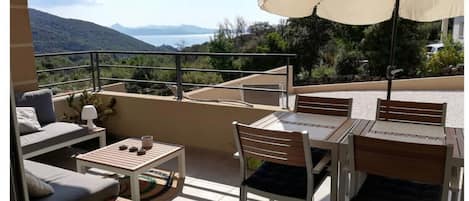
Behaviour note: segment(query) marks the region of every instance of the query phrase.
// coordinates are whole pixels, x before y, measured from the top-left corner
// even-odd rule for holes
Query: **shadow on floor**
[[[178,182],[178,186],[176,191],[171,191],[167,194],[151,200],[169,200],[180,201],[193,200],[208,201],[217,200],[215,201],[239,200],[239,161],[233,158],[231,154],[218,152],[197,148],[186,147],[186,177],[183,183]],[[81,153],[85,153],[89,151],[82,148],[71,147],[62,149],[33,158],[31,160],[75,171],[76,166],[74,157]],[[321,186],[320,193],[316,193],[315,200],[324,201],[328,201],[329,197],[328,193],[330,182],[325,182],[325,186]],[[177,160],[173,159],[157,168],[168,170],[177,170]],[[269,199],[250,194],[248,200],[256,201]]]

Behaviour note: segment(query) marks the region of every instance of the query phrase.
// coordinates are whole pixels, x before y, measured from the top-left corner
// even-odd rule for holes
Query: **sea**
[[[179,35],[138,35],[132,36],[147,43],[151,44],[155,46],[168,45],[178,48],[182,46],[186,47],[191,46],[197,44],[201,44],[205,42],[208,42],[213,35],[214,34],[183,34]]]

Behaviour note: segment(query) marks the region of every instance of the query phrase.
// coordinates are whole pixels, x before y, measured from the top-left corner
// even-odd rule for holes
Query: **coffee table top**
[[[141,147],[141,139],[130,138],[118,142],[87,153],[78,155],[75,159],[105,165],[128,170],[133,171],[152,163],[169,155],[176,152],[184,149],[183,145],[178,145],[159,142],[154,142],[152,149],[146,150],[146,154],[138,156],[136,152],[129,152],[129,149],[123,150],[119,150],[119,146],[126,145],[130,148],[132,146]]]

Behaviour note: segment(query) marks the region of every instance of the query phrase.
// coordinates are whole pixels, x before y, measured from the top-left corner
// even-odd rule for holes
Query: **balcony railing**
[[[104,81],[117,82],[126,82],[173,85],[177,86],[177,94],[175,94],[178,100],[183,99],[183,87],[204,87],[234,90],[245,90],[283,93],[284,97],[288,96],[289,81],[289,76],[291,65],[290,60],[297,56],[294,54],[261,53],[218,53],[196,52],[166,52],[144,51],[77,51],[73,52],[51,53],[35,55],[36,59],[41,58],[57,57],[62,56],[79,56],[87,60],[86,64],[73,66],[61,67],[55,67],[48,69],[36,71],[39,74],[44,73],[67,72],[80,69],[89,71],[89,77],[59,82],[53,82],[39,85],[39,88],[48,88],[62,85],[66,85],[78,83],[90,82],[92,86],[92,91],[101,91]],[[185,67],[181,64],[181,58],[186,56],[197,57],[201,56],[226,58],[229,57],[275,57],[284,59],[286,68],[285,73],[262,71],[230,70],[225,70],[201,68]],[[216,84],[207,84],[183,82],[182,77],[185,72],[226,73],[246,75],[260,75],[285,76],[285,89],[270,89],[266,88],[229,86]],[[101,72],[105,68],[120,68],[141,69],[164,70],[171,70],[176,72],[176,81],[151,80],[147,80],[123,78],[103,77]],[[174,56],[174,66],[169,67],[163,66],[149,66],[133,65],[111,64],[100,61],[100,56],[105,54],[108,55],[154,55]],[[288,105],[288,97],[285,104]]]

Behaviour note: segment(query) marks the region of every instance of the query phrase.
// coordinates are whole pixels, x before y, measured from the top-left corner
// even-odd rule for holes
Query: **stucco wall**
[[[231,122],[236,120],[240,122],[249,124],[262,117],[279,109],[278,107],[274,107],[257,105],[253,108],[243,106],[214,103],[206,103],[187,101],[178,102],[172,97],[168,97],[125,93],[119,92],[103,91],[98,93],[104,100],[114,96],[117,100],[116,109],[117,114],[104,123],[110,133],[126,137],[138,137],[144,135],[152,135],[158,140],[220,151],[230,152],[234,150]],[[450,77],[428,78],[408,80],[399,80],[394,82],[394,90],[463,90],[463,76]],[[292,90],[296,93],[308,93],[326,91],[369,90],[384,90],[387,82],[367,82],[365,83],[355,83],[296,87]],[[68,111],[64,97],[55,97],[55,107],[57,116],[61,117],[63,113]]]
[[[155,139],[167,142],[182,144],[188,146],[196,147],[232,153],[235,149],[231,124],[234,120],[244,123],[249,124],[279,109],[278,108],[266,106],[256,106],[253,108],[243,106],[219,104],[220,103],[179,102],[170,97],[123,93],[117,92],[99,92],[99,96],[105,100],[112,97],[116,97],[116,110],[117,114],[104,123],[110,133],[126,137],[139,137],[145,135],[153,135]],[[67,108],[64,99],[57,97],[55,100],[56,115],[61,115]]]

